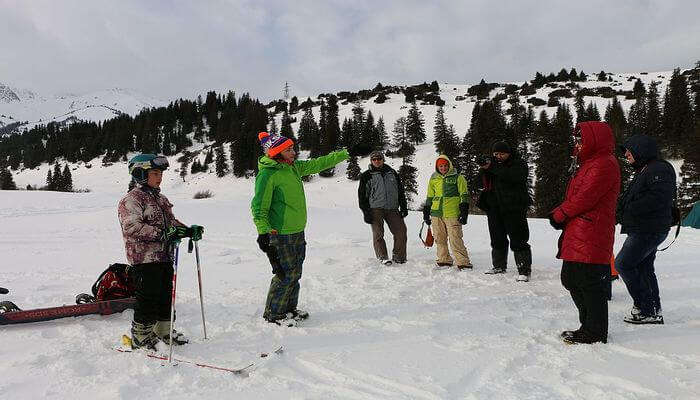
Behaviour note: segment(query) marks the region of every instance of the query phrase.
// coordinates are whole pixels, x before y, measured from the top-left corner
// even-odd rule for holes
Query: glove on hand
[[[408,210],[406,209],[401,209],[399,213],[402,218],[405,218],[408,214]]]
[[[459,210],[460,210],[460,214],[458,218],[459,223],[462,225],[468,224],[467,223],[469,212],[469,203],[464,202],[466,203],[460,203]]]
[[[270,248],[269,243],[269,233],[264,233],[266,234],[259,234],[257,240],[258,245],[261,250],[266,253],[268,252]]]
[[[167,242],[173,242],[189,236],[189,228],[181,226],[170,226],[164,233],[164,240]]]
[[[204,228],[203,226],[195,225],[191,225],[189,228],[190,232],[191,231],[189,236],[193,241],[197,241],[201,240],[203,236]]]
[[[563,230],[566,224],[565,223],[565,215],[557,209],[556,209],[548,215],[548,217],[550,224],[554,229],[559,230]]]
[[[371,211],[369,210],[363,210],[363,214],[364,222],[368,224],[372,224],[373,220],[373,216]]]
[[[425,205],[423,209],[423,218],[424,222],[428,225],[431,225],[430,210],[430,206],[426,205]]]

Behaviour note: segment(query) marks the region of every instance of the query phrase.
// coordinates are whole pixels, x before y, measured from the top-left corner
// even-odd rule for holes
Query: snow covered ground
[[[632,303],[621,281],[615,282],[610,311],[610,343],[569,347],[558,340],[559,331],[578,327],[575,307],[559,281],[559,261],[554,258],[557,235],[544,220],[530,220],[534,265],[531,283],[516,283],[513,264],[505,276],[484,276],[491,258],[485,217],[471,215],[464,235],[475,267],[474,271],[433,271],[434,250],[423,249],[417,237],[421,217],[414,211],[406,218],[409,231],[409,262],[401,266],[381,267],[373,260],[369,229],[356,206],[356,186],[343,178],[318,179],[306,185],[309,213],[307,256],[299,304],[312,315],[300,328],[286,328],[265,323],[261,316],[272,271],[256,244],[249,209],[253,180],[217,179],[202,173],[184,183],[171,171],[164,182],[164,193],[170,197],[181,220],[207,227],[201,246],[208,339],[203,341],[198,299],[194,256],[182,251],[178,276],[178,328],[190,336],[192,343],[175,349],[177,356],[232,368],[257,363],[248,379],[182,364],[172,368],[137,354],[123,354],[112,350],[129,327],[132,311],[109,316],[87,316],[31,324],[0,327],[0,399],[28,399],[197,398],[284,399],[696,399],[700,397],[700,304],[699,287],[700,232],[685,228],[674,245],[658,256],[657,263],[666,326],[631,326],[621,322]],[[95,278],[109,263],[126,261],[115,207],[126,186],[124,165],[74,174],[78,187],[92,187],[93,193],[0,192],[0,285],[12,291],[1,297],[26,308],[71,304],[76,293],[88,292]],[[257,354],[272,350],[282,344],[285,353],[261,361]],[[214,198],[192,200],[193,191],[211,188]],[[617,236],[616,249],[625,237]]]

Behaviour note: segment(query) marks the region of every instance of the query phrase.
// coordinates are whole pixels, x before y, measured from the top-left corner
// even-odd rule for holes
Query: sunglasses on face
[[[371,158],[371,161],[383,161],[383,159],[381,158]]]

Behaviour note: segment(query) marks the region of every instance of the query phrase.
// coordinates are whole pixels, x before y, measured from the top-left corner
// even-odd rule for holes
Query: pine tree
[[[0,167],[0,190],[17,190],[17,187],[13,179],[13,175],[8,168],[3,166],[4,167]]]
[[[274,114],[270,114],[269,123],[268,133],[271,135],[277,135],[278,133],[278,128],[276,122],[275,114],[273,113]]]
[[[215,148],[215,170],[218,177],[222,177],[226,175],[229,169],[227,159],[226,161],[226,156],[224,151],[223,144],[221,144]]]
[[[69,168],[68,164],[65,164],[62,175],[62,188],[59,190],[66,192],[72,192],[73,190],[73,184],[72,175]]]
[[[591,101],[587,107],[585,113],[584,121],[600,121],[601,119],[599,111],[596,104]]]
[[[189,163],[189,155],[185,154],[183,154],[182,159],[180,166],[180,170],[179,175],[181,178],[183,182],[185,182],[185,178],[187,174]]]
[[[616,95],[606,108],[605,117],[604,116],[605,121],[611,128],[613,132],[616,145],[623,144],[625,140],[625,134],[628,130],[627,123],[621,103],[618,100]],[[626,183],[627,183],[632,172],[632,168],[626,160],[623,153],[617,152],[618,163],[621,167],[621,176],[622,188],[624,191]]]
[[[613,132],[616,145],[624,142],[624,134],[627,129],[627,123],[622,105],[617,98],[615,95],[606,108],[604,119],[606,123],[610,126]]]
[[[288,138],[293,140],[295,144],[294,146],[297,151],[298,149],[298,142],[295,137],[293,129],[291,125],[292,123],[291,119],[288,113],[286,111],[283,113],[280,131],[280,135]]]
[[[544,217],[563,200],[569,176],[566,172],[570,164],[571,145],[570,140],[573,129],[573,118],[567,105],[563,104],[558,107],[557,111],[550,124],[546,122],[546,114],[541,114],[540,126],[535,131],[544,136],[538,141],[539,147],[536,160],[535,207],[535,212],[538,217]],[[548,125],[548,130],[543,125]]]
[[[339,110],[337,102],[337,97],[334,95],[328,95],[325,99],[321,106],[321,118],[319,123],[320,127],[321,135],[320,155],[325,155],[337,149],[340,142],[340,134],[341,132],[338,118]],[[335,170],[334,168],[330,168],[330,169],[320,172],[319,175],[325,177],[333,177]]]
[[[660,104],[658,88],[658,82],[655,81],[650,84],[646,99],[646,117],[644,123],[645,130],[644,133],[657,139],[657,141],[661,141],[663,132],[661,108]]]
[[[206,171],[207,170],[209,165],[214,161],[214,155],[213,150],[211,147],[205,156],[204,163],[204,167],[202,170],[202,171]]]
[[[52,168],[49,168],[47,173],[46,182],[46,190],[52,191],[53,189],[54,191],[54,182],[53,175],[51,169]]]
[[[694,133],[688,140],[683,152],[684,161],[680,171],[681,181],[679,187],[678,203],[683,215],[686,215],[690,210],[695,202],[700,201],[700,90],[695,92],[694,101],[695,105],[694,110]]]
[[[399,169],[398,174],[401,180],[404,190],[407,202],[410,204],[413,199],[414,195],[417,195],[417,169],[412,165],[413,161],[413,154],[403,157],[402,164]]]
[[[389,139],[384,122],[383,117],[380,117],[377,122],[376,127],[376,135],[378,139],[377,148],[383,150],[387,147],[389,143]]]
[[[318,146],[319,138],[319,129],[312,112],[311,108],[306,108],[300,122],[298,131],[299,137],[299,148],[302,150],[311,150]]]
[[[417,106],[415,100],[408,112],[408,115],[406,119],[406,132],[411,142],[415,144],[420,144],[426,140],[426,136],[424,126],[424,121],[421,113]]]
[[[58,162],[54,165],[53,176],[53,186],[50,190],[58,191],[62,191],[64,186],[64,179],[60,166]]]
[[[679,157],[688,140],[693,136],[694,124],[687,83],[685,76],[681,74],[679,69],[675,69],[668,85],[664,101],[663,126],[663,130],[662,147],[667,148],[670,156]]]
[[[437,154],[446,154],[451,160],[456,161],[455,157],[459,156],[459,146],[458,139],[455,134],[452,126],[448,127],[445,120],[444,109],[441,105],[437,111],[435,119],[434,132],[434,142]]]
[[[348,162],[347,173],[347,178],[351,180],[359,180],[360,174],[361,174],[361,170],[359,166],[357,157],[355,156],[350,157],[350,158]]]
[[[576,115],[576,124],[586,121],[586,111],[585,107],[584,96],[577,92],[575,99],[574,106],[575,111]]]
[[[195,174],[200,172],[202,171],[202,167],[198,159],[196,158],[193,162],[191,166],[190,172],[191,174]]]

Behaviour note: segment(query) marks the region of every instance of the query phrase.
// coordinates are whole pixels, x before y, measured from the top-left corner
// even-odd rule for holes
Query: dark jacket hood
[[[646,135],[635,135],[625,140],[624,146],[633,156],[635,160],[633,167],[643,167],[650,161],[658,158],[658,146],[655,139]]]
[[[596,121],[581,122],[577,126],[581,132],[582,148],[578,155],[579,161],[585,161],[596,156],[614,154],[614,138],[613,133],[610,127],[607,123]]]

